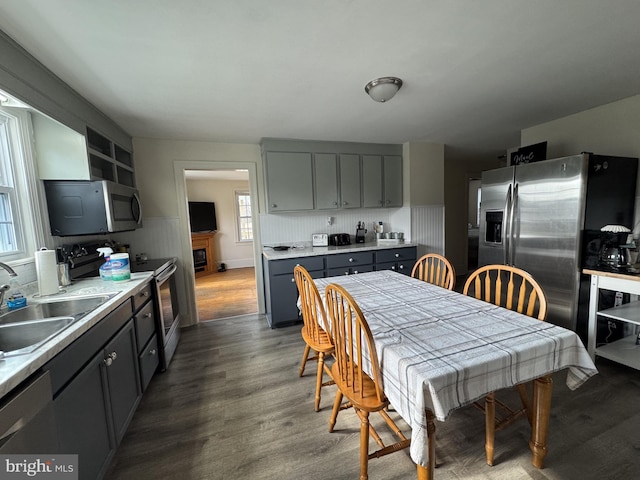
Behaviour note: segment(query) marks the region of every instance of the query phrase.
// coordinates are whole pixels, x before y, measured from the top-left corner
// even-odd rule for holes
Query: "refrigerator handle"
[[[506,197],[505,203],[503,229],[503,264],[509,265],[510,231],[510,212],[512,204],[511,197],[511,193],[512,185],[509,185]]]
[[[513,190],[513,196],[511,205],[511,209],[508,222],[509,224],[509,245],[510,249],[509,254],[509,265],[514,266],[515,254],[515,248],[516,242],[514,241],[515,231],[515,212],[517,211],[518,195],[518,184],[516,183]]]

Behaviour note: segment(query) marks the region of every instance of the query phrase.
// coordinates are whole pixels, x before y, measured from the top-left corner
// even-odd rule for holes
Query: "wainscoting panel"
[[[411,241],[419,244],[418,255],[422,255],[426,253],[436,253],[444,255],[445,246],[444,225],[444,205],[434,205],[432,206],[427,206],[411,207]]]

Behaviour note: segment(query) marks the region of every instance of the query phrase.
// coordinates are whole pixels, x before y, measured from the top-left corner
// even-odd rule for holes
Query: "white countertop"
[[[269,247],[263,247],[263,255],[266,260],[277,260],[302,257],[344,253],[350,253],[363,251],[389,249],[418,246],[414,243],[380,244],[376,242],[370,242],[368,243],[361,243],[342,246],[336,246],[316,247],[306,246],[302,248],[295,247],[284,251],[276,251]]]
[[[97,277],[88,279],[77,280],[57,294],[41,298],[33,295],[29,295],[27,305],[44,301],[62,300],[80,295],[116,294],[106,302],[73,324],[58,335],[32,352],[27,354],[8,357],[0,360],[0,398],[9,392],[92,327],[129,297],[139,292],[153,277],[152,272],[131,273],[131,280],[120,282],[106,282]]]

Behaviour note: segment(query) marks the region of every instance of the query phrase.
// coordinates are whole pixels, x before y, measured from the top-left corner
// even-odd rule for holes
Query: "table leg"
[[[543,468],[544,459],[547,453],[547,437],[551,405],[552,388],[553,384],[552,377],[548,375],[539,378],[534,381],[533,394],[533,413],[532,434],[530,442],[530,447],[532,451],[532,464],[537,468]]]
[[[427,425],[428,449],[428,455],[429,461],[427,467],[417,464],[417,480],[434,480],[434,469],[436,461],[435,454],[435,425],[434,421],[435,417],[432,411],[427,409],[426,411]]]

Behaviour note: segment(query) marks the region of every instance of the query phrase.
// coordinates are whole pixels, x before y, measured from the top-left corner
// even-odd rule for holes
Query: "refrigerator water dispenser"
[[[485,213],[486,218],[485,219],[486,226],[485,233],[485,240],[487,243],[502,244],[502,233],[503,215],[503,211],[489,211]]]

